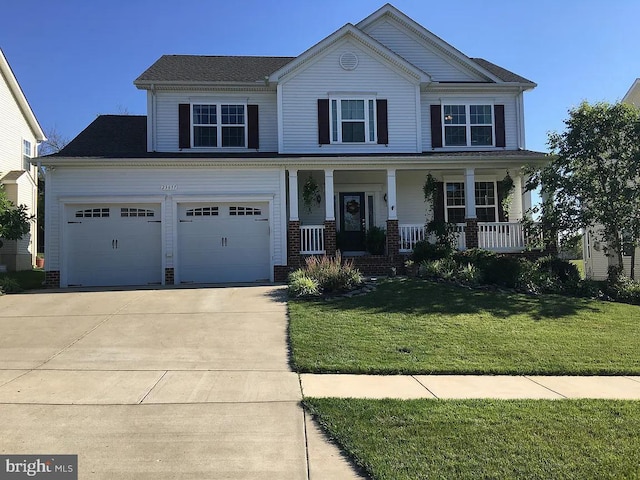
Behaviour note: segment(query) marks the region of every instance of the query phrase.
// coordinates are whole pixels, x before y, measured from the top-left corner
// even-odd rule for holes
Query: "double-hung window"
[[[27,140],[23,140],[23,168],[26,172],[31,170],[31,163],[30,163],[32,156],[32,143]]]
[[[192,104],[193,147],[247,147],[247,124],[246,105],[242,104]]]
[[[331,143],[374,143],[377,141],[376,134],[376,103],[374,98],[331,98],[330,114],[331,134]]]
[[[471,146],[494,146],[494,123],[493,106],[488,104],[483,105],[473,104],[445,104],[442,110],[443,114],[444,136],[444,146],[462,146],[466,147]]]
[[[497,207],[496,182],[475,182],[475,187],[474,191],[476,207],[476,214],[478,222],[495,222],[497,217]],[[445,195],[446,205],[446,221],[450,223],[464,223],[466,215],[465,200],[465,184],[462,182],[447,182]]]

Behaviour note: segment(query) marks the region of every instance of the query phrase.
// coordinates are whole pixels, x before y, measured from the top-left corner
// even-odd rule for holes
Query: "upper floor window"
[[[444,142],[444,146],[494,146],[493,134],[494,126],[492,105],[453,104],[449,105],[445,104],[443,108]]]
[[[192,104],[193,147],[245,147],[247,143],[247,118],[244,104]]]
[[[376,136],[376,101],[372,98],[331,98],[330,118],[331,130],[331,143],[374,143],[377,141]]]
[[[23,140],[23,169],[26,171],[30,171],[31,167],[31,165],[30,161],[32,157],[32,147],[31,143],[27,140]]]

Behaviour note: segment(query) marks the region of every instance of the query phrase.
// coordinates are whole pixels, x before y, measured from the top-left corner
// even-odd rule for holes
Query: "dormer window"
[[[244,148],[247,144],[246,136],[247,132],[247,118],[244,104],[192,104],[192,111],[193,147],[237,147]]]
[[[330,120],[331,128],[331,143],[376,143],[376,103],[374,98],[331,98]]]

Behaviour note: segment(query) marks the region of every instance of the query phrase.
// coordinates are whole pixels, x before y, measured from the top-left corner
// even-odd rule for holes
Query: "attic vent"
[[[345,70],[353,70],[357,67],[358,63],[358,58],[355,53],[349,52],[345,52],[340,56],[339,61],[341,67]]]

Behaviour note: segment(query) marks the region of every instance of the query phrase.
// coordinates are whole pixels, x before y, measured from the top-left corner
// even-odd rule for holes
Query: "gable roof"
[[[45,135],[28,102],[10,66],[1,48],[0,49],[0,76],[6,79],[7,84],[32,131],[37,141],[41,142],[46,140]]]
[[[138,87],[152,83],[173,82],[261,82],[273,72],[295,59],[294,57],[226,56],[171,55],[170,55],[163,55],[133,82]]]
[[[271,75],[271,79],[278,81],[284,76],[313,58],[345,37],[350,37],[358,41],[367,48],[384,58],[395,66],[395,67],[404,71],[418,80],[423,81],[431,81],[429,74],[425,72],[391,50],[380,42],[354,26],[350,23],[348,23],[307,50],[290,62]]]
[[[625,95],[622,100],[623,102],[632,104],[640,107],[640,78],[636,78],[634,82],[628,91]]]
[[[137,155],[143,156],[147,154],[146,142],[147,116],[119,115],[100,115],[60,151],[44,158],[53,157],[112,157],[122,155],[126,156]]]
[[[522,83],[531,84],[532,86],[536,86],[535,82],[533,82],[525,78],[488,61],[484,59],[480,58],[469,58],[474,62],[493,74],[500,79],[505,82],[516,83]]]

